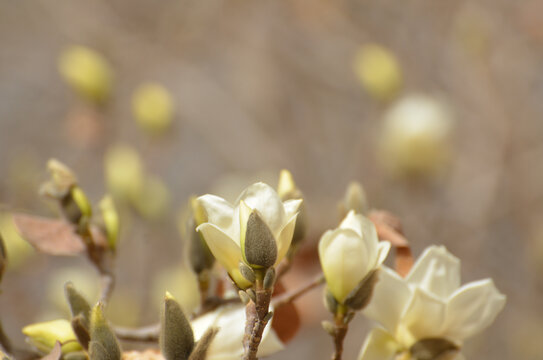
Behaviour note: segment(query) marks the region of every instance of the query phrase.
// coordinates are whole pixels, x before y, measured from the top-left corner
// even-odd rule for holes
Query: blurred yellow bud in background
[[[111,92],[112,82],[112,71],[109,65],[102,55],[91,49],[83,46],[73,46],[62,52],[59,61],[59,70],[61,75],[67,83],[75,89],[82,97],[91,102],[96,103],[103,103],[109,96]]]
[[[144,179],[144,184],[141,192],[138,197],[133,200],[135,207],[141,215],[147,218],[157,218],[164,214],[168,208],[170,201],[171,194],[165,183],[160,178],[153,176],[149,176]]]
[[[62,344],[62,354],[82,350],[81,346],[77,341],[71,325],[69,321],[64,319],[59,319],[59,320],[37,323],[25,326],[22,331],[27,337],[27,342],[34,346],[42,353],[47,354],[52,350],[57,340]]]
[[[148,292],[153,295],[164,293],[168,289],[173,295],[187,314],[189,314],[199,306],[200,302],[200,294],[198,288],[198,283],[196,275],[192,270],[185,266],[175,266],[173,267],[167,268],[158,273],[154,279],[152,286],[152,292]],[[161,307],[163,302],[163,297],[157,296],[152,299],[157,309]]]
[[[385,101],[391,99],[397,94],[401,87],[403,82],[401,68],[395,56],[392,52],[380,45],[376,44],[365,44],[356,53],[354,61],[354,70],[357,77],[365,89],[370,95],[379,100]]]
[[[349,184],[347,188],[343,199],[338,205],[339,212],[342,219],[347,215],[349,211],[353,210],[357,214],[366,214],[369,210],[369,206],[366,193],[363,187],[359,182],[354,181]]]
[[[156,134],[161,133],[168,129],[171,124],[173,118],[174,112],[173,100],[169,92],[161,85],[152,83],[144,84],[137,88],[133,95],[132,102],[133,114],[139,126],[145,131],[152,134]]]
[[[119,217],[116,207],[111,196],[107,195],[100,201],[99,205],[101,212],[104,225],[108,242],[108,246],[113,250],[116,250],[120,224]]]
[[[396,175],[432,175],[443,169],[449,160],[450,150],[450,138],[452,130],[452,116],[447,106],[434,97],[418,94],[411,94],[397,101],[385,114],[381,140],[381,156],[386,168]]]
[[[7,269],[16,269],[23,265],[28,258],[35,252],[32,246],[20,236],[13,222],[11,214],[7,213],[0,213],[0,233],[3,238],[7,257]]]
[[[137,151],[131,147],[126,145],[115,145],[106,152],[104,161],[106,182],[109,190],[114,196],[125,199],[129,199],[138,196],[143,187],[144,177],[144,172],[142,163],[139,155]]]

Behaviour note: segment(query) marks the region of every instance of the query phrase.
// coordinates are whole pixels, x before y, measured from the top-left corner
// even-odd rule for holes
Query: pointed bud
[[[74,201],[82,215],[87,217],[89,219],[92,215],[92,208],[90,203],[86,195],[83,191],[79,186],[74,186],[71,190],[71,195]]]
[[[251,283],[254,284],[256,280],[256,276],[254,270],[243,262],[240,262],[239,265],[239,269],[242,276]]]
[[[268,268],[274,265],[277,258],[277,245],[273,234],[268,226],[261,217],[257,210],[253,210],[247,206],[245,202],[241,200],[240,205],[240,211],[241,233],[240,243],[242,250],[243,259],[250,266],[257,269]]]
[[[215,327],[209,327],[206,331],[202,336],[195,346],[188,360],[206,360],[207,351],[213,340],[218,333],[219,329]]]
[[[90,336],[91,340],[89,344],[89,360],[121,360],[121,350],[117,339],[113,331],[109,325],[103,314],[102,305],[103,304],[99,303],[92,309],[91,320],[91,325]]]
[[[190,198],[190,214],[186,222],[186,228],[183,232],[183,235],[189,239],[188,243],[189,251],[189,260],[191,267],[196,274],[200,274],[204,271],[213,267],[215,259],[201,233],[196,231],[196,227],[208,220],[204,209],[194,196]]]
[[[369,301],[370,302],[374,287],[378,279],[378,270],[374,270],[367,274],[365,278],[348,294],[344,301],[344,304],[353,310],[361,310],[368,305]]]
[[[351,182],[348,186],[346,192],[342,201],[338,206],[341,218],[345,217],[349,211],[353,210],[356,214],[364,214],[368,212],[369,208],[366,193],[363,187],[360,183],[356,182]]]
[[[82,317],[81,321],[83,326],[88,330],[90,329],[90,322],[91,308],[89,304],[86,300],[75,288],[71,282],[67,282],[65,285],[65,295],[67,299],[70,309],[72,317],[80,316]]]
[[[82,345],[84,349],[88,350],[89,346],[90,338],[89,328],[86,324],[86,320],[84,318],[82,314],[78,314],[78,315],[72,318],[71,325],[75,335],[76,335],[78,342]]]
[[[161,316],[160,347],[162,354],[166,360],[188,360],[194,346],[194,338],[192,329],[189,322],[186,318],[180,306],[172,296],[167,291],[165,298]]]
[[[107,195],[100,201],[99,206],[104,224],[105,229],[109,248],[114,251],[116,250],[119,233],[119,216],[113,200],[111,196]]]
[[[271,267],[269,268],[268,268],[265,274],[263,282],[263,287],[266,289],[272,289],[275,283],[276,277],[276,273],[275,268]]]
[[[299,193],[300,193],[294,181],[292,174],[288,170],[284,169],[280,171],[279,180],[277,190],[277,192],[282,201],[293,199],[297,199],[301,197]]]
[[[267,313],[264,317],[262,321],[265,323],[266,323],[272,319],[274,313],[272,312],[274,311],[271,311]]]
[[[0,284],[7,264],[7,254],[4,243],[1,233],[0,234]]]

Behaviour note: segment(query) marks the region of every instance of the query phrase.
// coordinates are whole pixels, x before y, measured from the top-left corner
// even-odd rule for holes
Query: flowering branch
[[[293,302],[311,290],[317,287],[325,282],[324,275],[321,273],[311,281],[305,284],[299,288],[294,290],[290,292],[285,293],[273,299],[273,305],[276,309]]]

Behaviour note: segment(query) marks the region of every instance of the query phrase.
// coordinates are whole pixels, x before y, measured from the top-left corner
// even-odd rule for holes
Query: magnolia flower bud
[[[226,269],[239,288],[245,289],[252,284],[242,276],[239,269],[239,262],[243,261],[255,268],[259,269],[277,265],[285,256],[290,246],[296,222],[297,212],[303,200],[289,200],[282,202],[275,190],[268,185],[261,183],[257,183],[252,185],[243,192],[234,206],[218,196],[206,195],[197,198],[206,212],[207,222],[198,226],[197,230],[202,234],[212,253],[215,257]]]
[[[249,208],[243,200],[240,204],[240,213],[241,231],[240,244],[242,251],[243,260],[250,266],[256,269],[266,269],[273,266],[277,258],[277,247],[273,233],[271,231],[257,211]]]
[[[438,172],[444,168],[449,157],[449,143],[452,125],[451,115],[447,107],[435,98],[418,94],[412,94],[401,99],[390,108],[385,115],[384,124],[381,140],[381,156],[385,166],[394,174],[407,175],[430,175]]]
[[[62,319],[33,324],[25,326],[22,331],[27,337],[27,341],[42,353],[47,355],[53,348],[58,340],[63,345],[61,349],[63,354],[76,351],[82,350],[82,346],[78,343],[69,321]]]
[[[357,289],[363,288],[365,294],[371,294],[371,290],[364,287],[368,281],[372,282],[370,274],[378,270],[387,255],[391,244],[387,242],[379,242],[375,227],[371,221],[363,216],[350,211],[337,229],[327,231],[321,238],[319,244],[319,255],[328,289],[339,304],[346,304],[347,300],[357,305],[356,308],[360,308]]]
[[[70,194],[82,215],[88,218],[92,217],[92,208],[90,203],[86,195],[80,187],[76,186],[75,185],[72,189]]]
[[[190,200],[190,214],[186,222],[186,226],[183,232],[188,239],[189,257],[189,261],[192,269],[196,274],[200,274],[213,267],[215,260],[201,234],[196,231],[196,227],[205,222],[206,220],[205,211],[201,205],[194,196]]]
[[[60,73],[66,82],[74,88],[81,96],[90,101],[96,103],[103,103],[110,96],[112,81],[112,72],[110,66],[102,56],[93,50],[82,46],[73,46],[62,52],[59,63],[59,69]]]
[[[355,73],[362,84],[368,93],[377,99],[385,101],[393,98],[401,87],[403,81],[400,66],[394,54],[387,49],[377,44],[368,44],[361,47],[357,52],[355,56],[354,67]]]
[[[117,243],[119,235],[119,216],[114,203],[112,197],[108,195],[101,200],[99,204],[104,225],[109,248],[115,251],[117,246]]]
[[[167,292],[165,296],[161,319],[160,344],[161,351],[166,360],[187,360],[189,357],[194,347],[194,338],[192,329],[181,308],[172,296]]]
[[[302,199],[303,197],[301,192],[296,185],[290,171],[283,169],[280,173],[277,191],[282,201]],[[295,247],[305,239],[307,230],[307,211],[304,203],[302,203],[299,208],[299,213],[297,219],[292,241],[291,248]]]
[[[99,303],[92,309],[91,318],[91,322],[89,350],[89,356],[90,360],[121,360],[121,350],[117,339],[113,331],[109,325],[103,314],[102,305],[103,304]]]
[[[342,202],[339,203],[338,208],[340,213],[341,219],[345,217],[349,211],[353,210],[357,214],[366,214],[369,209],[366,193],[362,185],[358,182],[351,182],[348,186]]]
[[[132,103],[134,116],[139,126],[144,130],[152,134],[156,134],[164,132],[171,124],[173,116],[173,102],[170,94],[162,85],[149,83],[141,85],[133,94]]]

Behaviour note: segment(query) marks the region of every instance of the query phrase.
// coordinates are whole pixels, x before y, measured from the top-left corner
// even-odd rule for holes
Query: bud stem
[[[246,318],[245,335],[243,340],[244,354],[242,358],[244,360],[256,360],[259,345],[262,338],[263,331],[269,320],[267,316],[269,311],[269,306],[271,299],[273,289],[265,289],[263,285],[263,272],[260,271],[255,272],[256,278],[255,288],[256,298],[256,303],[252,301],[249,302],[246,307]]]
[[[345,320],[347,310],[344,305],[339,305],[336,313],[334,319],[335,320],[333,336],[334,340],[334,345],[335,349],[331,359],[334,360],[342,360],[343,346],[344,339],[348,330],[348,324]]]

